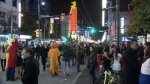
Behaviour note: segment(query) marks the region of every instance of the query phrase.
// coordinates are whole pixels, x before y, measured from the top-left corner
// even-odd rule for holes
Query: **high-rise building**
[[[26,4],[24,8],[28,10],[28,15],[37,15],[38,13],[38,3],[40,6],[40,15],[50,15],[50,1],[49,0],[39,0],[39,3],[38,0],[29,0],[25,1],[27,0],[22,0],[22,4]],[[41,1],[45,2],[45,5],[40,4],[43,2]]]

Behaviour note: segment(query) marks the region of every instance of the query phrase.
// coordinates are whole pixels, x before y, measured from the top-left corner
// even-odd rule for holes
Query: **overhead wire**
[[[91,19],[88,12],[83,0],[82,1],[83,5],[85,9],[89,19],[93,27],[94,27]]]
[[[78,5],[77,6],[77,7],[81,13],[83,17],[88,25],[89,26],[90,26],[89,22],[88,22],[83,13]]]

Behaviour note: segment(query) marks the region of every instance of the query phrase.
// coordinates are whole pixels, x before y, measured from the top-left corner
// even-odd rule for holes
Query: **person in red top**
[[[13,41],[11,46],[8,48],[7,52],[9,53],[8,62],[6,74],[6,81],[10,80],[13,81],[14,81],[15,68],[17,64],[17,53],[19,44],[17,40],[16,40],[14,41]]]

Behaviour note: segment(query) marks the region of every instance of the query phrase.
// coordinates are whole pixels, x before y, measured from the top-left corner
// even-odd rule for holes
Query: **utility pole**
[[[117,34],[116,39],[117,47],[119,47],[119,41],[120,29],[120,0],[116,0],[116,24]]]
[[[11,7],[11,13],[10,11],[11,15],[11,40],[13,37],[13,9]]]
[[[38,30],[39,34],[38,39],[40,44],[40,0],[38,0]]]

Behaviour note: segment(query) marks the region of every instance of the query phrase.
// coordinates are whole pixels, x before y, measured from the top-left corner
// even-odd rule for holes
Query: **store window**
[[[0,19],[4,20],[5,16],[5,13],[0,11]]]
[[[0,1],[5,2],[7,0],[0,0]]]
[[[12,5],[15,7],[17,7],[17,0],[12,0]]]

